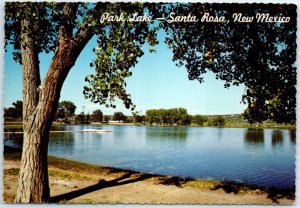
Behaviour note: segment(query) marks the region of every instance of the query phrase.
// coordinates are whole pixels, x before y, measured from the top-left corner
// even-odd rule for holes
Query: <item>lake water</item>
[[[99,129],[112,130],[112,132],[98,133],[76,132],[50,133],[49,154],[74,160],[107,166],[158,174],[189,177],[194,178],[204,178],[242,182],[266,187],[289,188],[295,188],[295,163],[296,141],[295,131],[290,130],[266,129],[222,128],[198,127],[161,127],[139,126],[95,126],[83,125],[77,126],[72,125],[56,127],[52,130],[66,130]],[[6,136],[4,144],[18,146],[18,139]]]

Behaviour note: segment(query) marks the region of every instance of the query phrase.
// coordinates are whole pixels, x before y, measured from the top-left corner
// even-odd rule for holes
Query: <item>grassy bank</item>
[[[48,157],[49,171],[49,176],[58,180],[72,181],[74,180],[94,183],[98,182],[97,184],[101,183],[102,187],[113,185],[110,181],[103,179],[99,179],[99,173],[102,178],[108,177],[121,178],[125,175],[130,176],[131,181],[142,180],[154,185],[174,186],[178,188],[184,188],[208,191],[222,191],[226,193],[238,195],[265,195],[275,203],[276,203],[281,199],[295,200],[295,190],[267,189],[247,184],[228,181],[222,181],[203,179],[195,179],[172,176],[167,176],[143,173],[134,171],[115,168],[110,167],[106,167],[84,163],[51,156]],[[12,161],[19,162],[22,154],[17,150],[5,147],[4,152],[4,157],[5,161]],[[7,177],[11,177],[15,176],[15,180],[17,179],[19,168],[4,169],[4,179]],[[13,194],[9,194],[5,191],[5,187],[10,186],[6,184],[4,188],[4,197],[8,203],[13,201]],[[65,198],[56,198],[55,202],[64,203],[69,203]]]

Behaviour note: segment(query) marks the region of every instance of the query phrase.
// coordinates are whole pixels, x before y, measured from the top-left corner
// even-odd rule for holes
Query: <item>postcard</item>
[[[261,205],[294,205],[296,198],[296,95],[297,73],[297,3],[280,3],[240,2],[236,3],[212,2],[113,2],[5,1],[4,34],[5,38],[3,94],[4,129],[3,138],[3,203],[100,204],[130,204]]]

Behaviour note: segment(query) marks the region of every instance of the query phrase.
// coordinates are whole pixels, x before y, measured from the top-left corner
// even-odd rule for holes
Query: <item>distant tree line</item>
[[[136,114],[132,116],[127,116],[120,112],[116,112],[111,115],[104,115],[100,109],[94,110],[91,114],[82,112],[76,115],[75,111],[77,108],[73,102],[64,100],[64,101],[59,102],[57,111],[55,117],[55,121],[58,122],[68,123],[87,124],[92,122],[105,123],[109,123],[109,121],[132,123],[147,125],[171,125],[186,126],[190,125],[199,126],[221,126],[240,123],[245,123],[247,122],[251,125],[258,122],[250,116],[253,114],[247,114],[246,111],[242,114],[230,115],[215,115],[211,116],[201,115],[189,115],[186,109],[182,108],[160,109],[151,109],[146,111],[145,115]],[[5,121],[22,121],[22,111],[23,101],[18,100],[12,103],[12,107],[4,108],[4,117]],[[262,120],[258,123],[265,122]]]
[[[186,109],[182,108],[173,108],[171,109],[155,109],[147,110],[146,113],[146,121],[150,124],[154,124],[152,123],[163,125],[190,125],[191,123],[191,116],[188,114]]]
[[[19,100],[16,100],[18,101],[12,103],[13,107],[4,108],[4,118],[7,120],[20,120],[21,122],[22,118],[22,114],[23,102]]]
[[[120,112],[116,112],[112,115],[104,115],[100,109],[93,111],[91,115],[89,113],[85,114],[86,113],[82,112],[77,115],[75,115],[76,106],[73,102],[64,100],[64,101],[59,102],[57,111],[55,117],[56,122],[70,123],[87,124],[91,122],[107,123],[110,121],[124,122],[131,123],[137,123],[155,125],[195,125],[202,126],[206,124],[213,126],[225,126],[225,119],[221,116],[215,116],[211,117],[199,115],[189,115],[186,109],[182,108],[160,109],[151,109],[146,111],[146,115],[141,115],[127,116]],[[22,110],[23,102],[18,100],[12,103],[13,107],[5,108],[4,113],[5,120],[22,120]]]
[[[146,116],[142,120],[151,125],[153,124],[160,125],[185,125],[183,126],[189,125],[193,125],[202,126],[206,124],[210,126],[224,126],[225,124],[225,119],[221,116],[209,116],[211,117],[200,115],[189,115],[186,109],[182,108],[173,108],[169,109],[155,109],[147,110],[146,112]]]

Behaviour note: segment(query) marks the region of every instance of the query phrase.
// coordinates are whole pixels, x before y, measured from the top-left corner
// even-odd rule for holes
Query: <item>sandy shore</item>
[[[201,185],[192,181],[185,181],[177,177],[159,176],[134,172],[94,166],[86,166],[80,171],[75,168],[62,168],[67,165],[52,165],[50,160],[49,167],[51,198],[51,203],[79,203],[114,204],[210,204],[271,204],[290,205],[296,202],[290,194],[283,194],[267,192],[256,189],[246,191],[239,187],[221,183],[200,183]],[[13,201],[16,191],[18,173],[20,162],[17,160],[12,160],[4,159],[4,180],[3,201],[9,203]],[[63,162],[66,164],[67,160]]]

